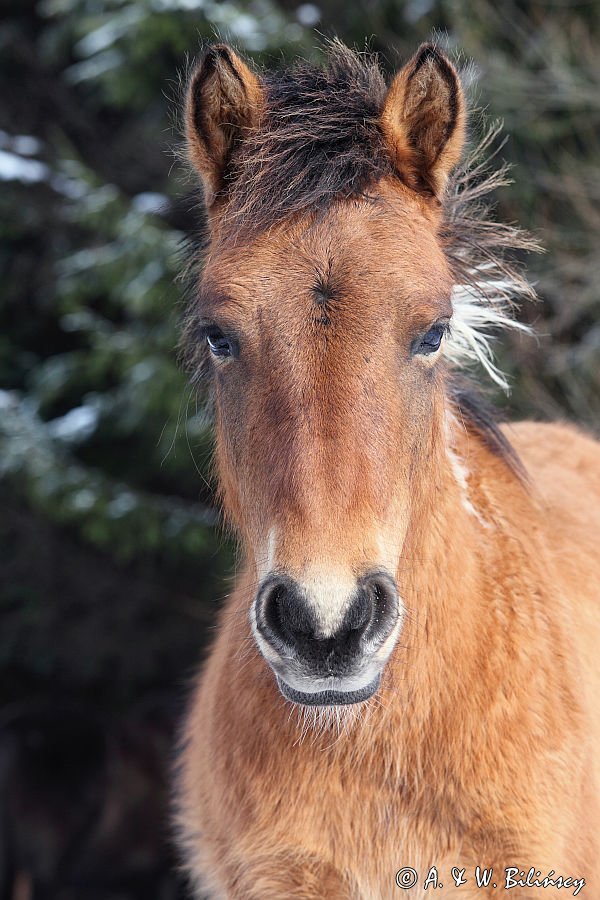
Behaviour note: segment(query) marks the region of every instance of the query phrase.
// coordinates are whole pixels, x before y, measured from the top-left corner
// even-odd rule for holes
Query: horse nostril
[[[313,614],[295,582],[283,576],[272,576],[263,585],[257,599],[257,626],[265,638],[277,646],[281,642],[293,645],[300,639],[314,637],[316,626]]]
[[[357,611],[355,615],[363,636],[367,640],[376,640],[385,639],[392,629],[397,617],[399,600],[395,583],[389,575],[382,573],[375,573],[365,576],[359,583],[359,591],[356,605]]]

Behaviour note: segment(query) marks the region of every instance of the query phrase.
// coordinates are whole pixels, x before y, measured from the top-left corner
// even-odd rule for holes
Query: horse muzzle
[[[354,592],[344,604],[339,616],[325,615],[317,597],[313,596],[297,581],[287,574],[272,573],[262,582],[253,607],[253,629],[260,650],[276,674],[279,688],[286,699],[299,704],[315,706],[345,705],[363,702],[373,695],[379,686],[382,670],[392,650],[401,626],[402,607],[394,580],[386,571],[377,570],[366,574],[357,580]]]

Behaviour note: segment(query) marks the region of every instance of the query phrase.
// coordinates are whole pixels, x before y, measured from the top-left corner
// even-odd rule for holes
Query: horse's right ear
[[[208,47],[199,63],[193,71],[188,83],[185,104],[185,131],[188,157],[201,177],[204,186],[205,202],[210,207],[219,191],[223,188],[234,147],[257,122],[262,104],[263,92],[259,79],[230,47],[223,43]]]

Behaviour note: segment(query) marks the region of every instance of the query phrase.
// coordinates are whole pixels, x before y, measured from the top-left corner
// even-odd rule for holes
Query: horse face
[[[437,196],[459,154],[462,141],[462,99],[455,71],[437,49],[427,45],[398,74],[387,92],[380,76],[340,58],[333,88],[319,75],[298,75],[296,82],[268,88],[228,47],[211,47],[191,78],[186,105],[188,152],[204,183],[211,238],[193,320],[196,343],[205,344],[215,384],[217,456],[224,507],[242,536],[256,575],[250,618],[257,645],[277,675],[283,694],[294,701],[318,705],[357,702],[372,695],[399,633],[404,613],[396,579],[408,530],[419,500],[418,483],[429,476],[443,422],[441,346],[451,318],[451,277],[438,234],[440,218]],[[360,176],[364,188],[344,197],[347,179]]]
[[[251,610],[252,627],[260,649],[278,675],[285,695],[300,702],[353,702],[372,693],[402,625],[402,609],[395,578],[410,518],[415,480],[423,476],[442,420],[441,349],[451,315],[449,272],[436,238],[435,215],[398,186],[381,184],[376,199],[340,204],[319,221],[303,222],[261,238],[248,247],[221,248],[216,240],[203,276],[198,339],[206,342],[214,379],[217,420],[217,457],[225,507],[250,548],[256,572],[257,594]]]

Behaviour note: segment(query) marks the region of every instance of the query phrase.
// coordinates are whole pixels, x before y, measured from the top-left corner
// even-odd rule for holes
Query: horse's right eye
[[[206,341],[211,352],[216,358],[226,358],[234,355],[234,346],[232,341],[228,338],[217,328],[211,327],[206,333]]]

